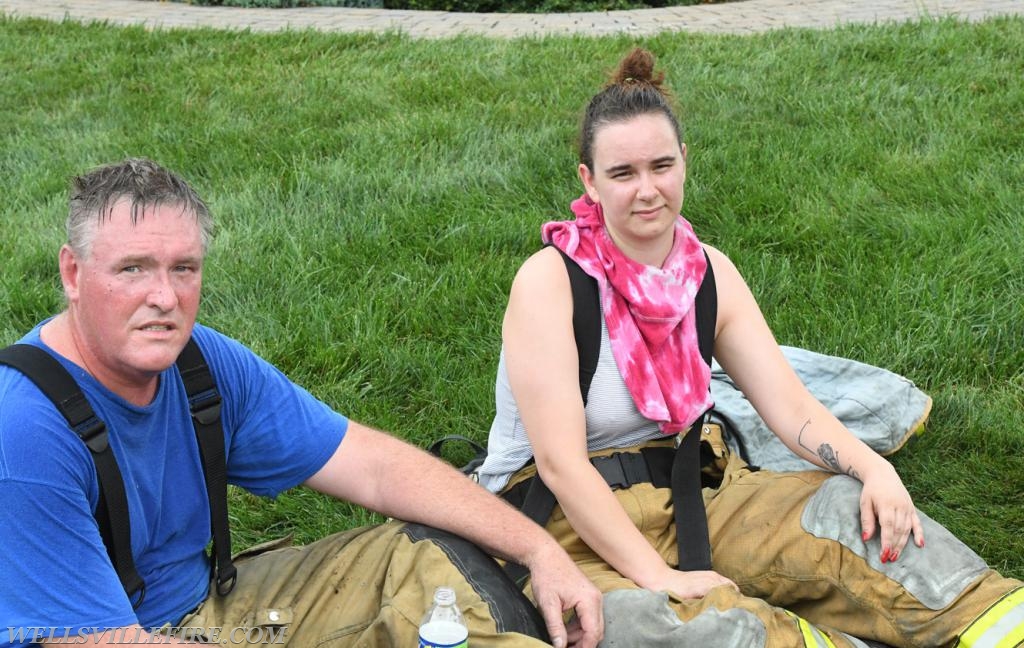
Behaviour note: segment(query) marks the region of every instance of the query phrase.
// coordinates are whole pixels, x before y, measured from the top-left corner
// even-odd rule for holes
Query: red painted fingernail
[[[862,533],[862,537],[863,541],[867,541],[869,539],[870,535],[867,531],[865,531]]]

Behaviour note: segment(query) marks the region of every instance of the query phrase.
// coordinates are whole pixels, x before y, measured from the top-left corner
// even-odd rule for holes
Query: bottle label
[[[468,648],[468,629],[461,624],[449,621],[431,621],[419,627],[419,648]]]

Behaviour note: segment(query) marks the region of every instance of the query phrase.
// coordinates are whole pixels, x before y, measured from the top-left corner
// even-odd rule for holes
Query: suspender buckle
[[[604,457],[597,457],[592,459],[592,463],[612,490],[628,488],[630,484],[628,483],[623,466],[620,460],[621,453],[617,453]]]
[[[648,465],[642,453],[638,452],[616,452],[609,456],[592,458],[591,462],[612,490],[625,489],[637,484],[651,482],[652,478]]]
[[[222,400],[217,389],[209,389],[197,395],[190,399],[190,408],[193,419],[203,425],[209,425],[216,422],[220,416]]]
[[[126,592],[132,605],[133,609],[137,609],[144,603],[146,591],[145,584],[136,572],[128,584],[124,584]]]
[[[101,453],[107,450],[109,446],[109,439],[105,423],[96,416],[92,416],[74,428],[74,431],[93,453]]]
[[[221,596],[225,596],[230,593],[233,589],[237,580],[237,570],[233,564],[226,565],[222,567],[218,564],[215,577],[217,593]]]

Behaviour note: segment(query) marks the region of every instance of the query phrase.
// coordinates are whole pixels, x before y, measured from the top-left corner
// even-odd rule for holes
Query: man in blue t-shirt
[[[204,261],[212,224],[206,205],[180,177],[148,160],[131,159],[94,170],[74,180],[67,224],[68,241],[59,252],[59,270],[67,301],[66,310],[42,322],[20,340],[51,353],[72,375],[107,430],[127,491],[133,559],[146,587],[146,598],[134,608],[109,558],[94,516],[100,494],[91,454],[53,405],[25,375],[0,365],[0,518],[3,522],[4,559],[0,563],[0,647],[73,641],[93,645],[151,643],[153,629],[205,622],[205,639],[242,645],[286,638],[294,645],[310,645],[311,637],[338,636],[341,645],[415,642],[415,626],[428,600],[417,594],[404,608],[403,593],[427,584],[436,574],[409,574],[431,563],[420,554],[409,564],[379,558],[408,545],[387,525],[240,562],[237,589],[223,597],[209,591],[210,510],[186,395],[175,361],[190,337],[200,346],[220,390],[229,482],[266,497],[300,484],[399,519],[455,532],[493,554],[529,566],[533,593],[554,645],[596,646],[603,632],[599,593],[545,531],[441,462],[396,438],[345,419],[238,342],[196,323]],[[474,574],[461,573],[457,587],[472,633],[490,633],[481,644],[542,645],[523,636],[504,633],[500,621],[478,630],[475,610],[486,608],[485,596],[475,598]],[[376,591],[370,611],[355,619],[360,603]],[[284,629],[283,636],[252,631],[259,625]],[[576,619],[566,629],[562,612],[575,609]],[[460,573],[444,558],[449,580]],[[283,589],[297,592],[281,603]]]

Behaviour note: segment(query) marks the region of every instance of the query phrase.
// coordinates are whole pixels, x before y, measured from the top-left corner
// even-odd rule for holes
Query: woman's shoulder
[[[546,245],[527,258],[520,267],[517,275],[524,274],[527,276],[542,275],[549,275],[565,267],[559,250],[552,245]]]
[[[723,260],[726,262],[731,263],[725,254],[717,248],[705,242],[701,241],[701,245],[704,249],[712,263]]]
[[[517,272],[512,284],[509,296],[509,313],[518,313],[529,318],[556,316],[560,319],[560,311],[567,310],[571,314],[572,294],[565,264],[558,250],[551,245],[537,251],[524,261]]]
[[[738,278],[739,274],[738,270],[732,261],[725,253],[714,247],[706,243],[702,242],[701,244],[706,252],[716,279]]]
[[[520,290],[540,291],[544,293],[563,287],[568,291],[568,277],[565,264],[559,251],[554,246],[547,246],[534,253],[523,262],[516,274],[513,284],[513,291]]]

